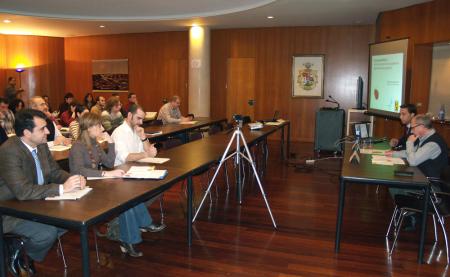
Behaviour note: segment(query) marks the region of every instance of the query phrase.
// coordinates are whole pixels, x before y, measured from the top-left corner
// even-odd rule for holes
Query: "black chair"
[[[450,166],[447,166],[443,171],[440,178],[428,178],[431,185],[431,192],[429,201],[431,205],[429,212],[433,219],[435,243],[438,242],[437,227],[436,220],[442,230],[445,243],[447,258],[447,264],[450,264],[449,253],[449,249],[448,240],[445,227],[445,218],[450,217]],[[389,253],[391,256],[395,247],[402,225],[405,216],[411,213],[415,213],[420,214],[423,209],[423,194],[412,192],[405,195],[395,195],[395,208],[386,235],[386,239],[389,236],[391,229],[394,230],[394,241]]]

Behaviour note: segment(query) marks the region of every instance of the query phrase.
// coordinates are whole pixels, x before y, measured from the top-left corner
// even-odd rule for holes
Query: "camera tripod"
[[[252,169],[258,184],[261,193],[270,216],[274,228],[277,228],[277,226],[263,188],[253,160],[248,147],[245,139],[242,132],[242,119],[235,115],[235,118],[237,125],[229,142],[220,160],[219,166],[217,168],[212,178],[196,212],[192,221],[193,223],[196,219],[208,194],[209,194],[212,186],[221,168],[221,167],[225,165],[225,161],[231,158],[235,157],[235,162],[238,168],[237,188],[238,192],[238,196],[239,204],[242,204],[242,195],[241,191],[242,180],[241,167],[241,163],[245,160],[250,163]],[[233,143],[237,144],[236,145],[236,149],[234,153],[227,155]],[[242,146],[244,147],[244,151],[241,150]]]

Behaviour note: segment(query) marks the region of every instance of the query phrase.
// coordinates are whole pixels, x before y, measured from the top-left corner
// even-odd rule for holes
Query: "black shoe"
[[[6,238],[5,240],[8,258],[7,264],[8,268],[8,269],[13,276],[20,276],[21,274],[21,262],[23,253],[22,251],[23,245],[23,241],[13,238]]]
[[[21,256],[18,260],[18,264],[21,270],[28,273],[28,276],[32,276],[36,274],[36,270],[34,264],[34,262],[28,255],[26,260],[22,257]]]
[[[409,232],[414,232],[416,229],[416,224],[417,220],[416,218],[416,214],[410,214],[412,215],[405,216],[405,217],[404,221],[406,222],[403,228],[404,231]]]
[[[144,227],[140,227],[141,232],[157,232],[161,231],[166,228],[166,225],[164,224],[158,225],[154,223],[153,223],[148,226]]]
[[[122,252],[122,253],[130,255],[132,257],[142,257],[143,255],[143,253],[135,248],[133,244],[132,244],[121,242],[120,244],[120,248]]]

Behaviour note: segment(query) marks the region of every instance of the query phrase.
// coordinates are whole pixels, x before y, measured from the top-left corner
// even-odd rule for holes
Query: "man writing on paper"
[[[158,115],[157,120],[162,120],[163,124],[165,124],[185,122],[191,121],[193,119],[191,116],[185,117],[182,116],[179,107],[181,103],[181,101],[180,97],[175,95],[171,98],[169,102],[163,105],[160,109]]]
[[[406,142],[408,138],[412,133],[411,125],[411,121],[414,116],[417,115],[417,109],[415,105],[413,104],[405,104],[400,106],[400,118],[401,122],[405,127],[403,136],[399,139],[394,138],[390,140],[390,146],[395,148],[397,150],[405,150],[406,148]]]
[[[114,166],[118,166],[127,162],[133,162],[144,158],[155,157],[157,153],[157,150],[152,143],[150,144],[142,127],[144,116],[145,118],[145,113],[141,107],[137,105],[131,105],[126,118],[122,125],[121,125],[115,129],[111,136],[115,144],[115,150],[116,156]],[[146,231],[154,232],[158,232],[164,229],[166,225],[158,225],[152,222],[151,217],[150,220],[151,224],[146,229]]]
[[[390,151],[386,153],[386,155],[395,157],[406,158],[410,166],[417,166],[426,177],[439,177],[441,173],[448,163],[448,148],[444,140],[432,127],[432,120],[430,116],[421,114],[413,117],[410,126],[412,133],[408,138],[406,142],[406,150],[396,151]],[[390,194],[394,199],[396,194],[403,194],[407,193],[407,190],[396,188],[390,188]],[[414,217],[410,217],[410,229],[414,229],[416,219]],[[437,190],[439,188],[433,188]]]
[[[0,147],[0,195],[0,200],[32,200],[43,199],[47,197],[60,195],[78,189],[84,189],[86,181],[83,177],[76,175],[71,177],[66,171],[62,171],[52,156],[46,143],[49,132],[47,128],[46,115],[38,110],[24,109],[16,114],[15,127],[16,137],[12,137]],[[10,232],[27,238],[25,245],[25,250],[28,256],[29,265],[25,265],[23,260],[11,261],[12,271],[17,272],[19,266],[33,274],[35,272],[33,261],[43,261],[48,251],[52,246],[58,236],[63,231],[53,226],[7,216],[3,216],[3,223],[4,233]]]

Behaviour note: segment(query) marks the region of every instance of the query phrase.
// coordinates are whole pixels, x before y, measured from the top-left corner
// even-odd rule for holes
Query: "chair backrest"
[[[208,130],[208,134],[211,135],[213,135],[221,131],[223,127],[222,126],[218,124],[213,124],[215,125],[211,125]]]
[[[203,138],[203,134],[201,132],[197,132],[193,131],[195,132],[190,132],[189,135],[189,141],[193,141],[198,140]]]

